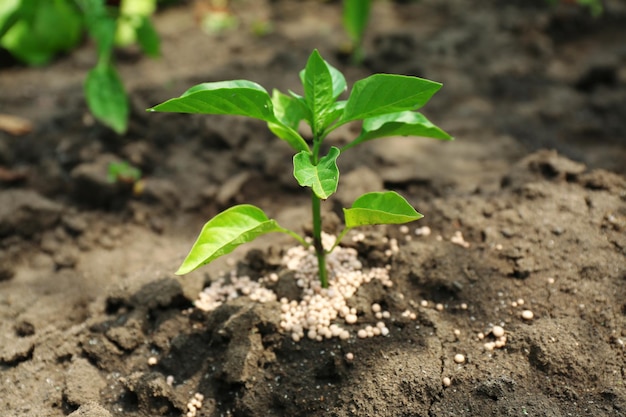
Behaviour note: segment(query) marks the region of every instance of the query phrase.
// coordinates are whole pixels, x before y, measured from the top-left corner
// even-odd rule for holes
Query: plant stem
[[[328,283],[326,265],[326,253],[323,246],[321,234],[322,232],[321,207],[321,200],[312,190],[311,194],[312,198],[313,229],[313,244],[316,254],[318,262],[318,275],[323,289],[324,288],[328,288]],[[315,131],[314,133],[313,148],[312,156],[313,164],[317,165],[319,161],[319,152],[322,139]]]
[[[336,239],[334,244],[330,249],[326,251],[327,254],[331,253],[340,243],[344,236],[348,233],[350,229],[346,227],[342,231]]]
[[[321,209],[320,198],[313,193],[312,194],[313,230],[313,246],[314,246],[318,262],[318,272],[322,287],[323,288],[328,288],[328,283],[326,265],[326,258],[325,260],[326,253],[323,247],[321,235],[322,228],[321,221]]]

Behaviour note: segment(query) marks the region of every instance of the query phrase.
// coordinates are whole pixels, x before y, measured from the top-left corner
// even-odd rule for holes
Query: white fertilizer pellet
[[[425,226],[415,229],[415,232],[414,232],[416,236],[423,236],[425,237],[430,236],[431,232],[431,230],[428,226]]]
[[[523,312],[522,310],[521,317],[525,320],[531,320],[534,318],[534,314],[532,311],[528,310],[524,310]]]
[[[461,364],[465,362],[465,356],[462,354],[456,354],[454,357],[454,362],[458,363],[456,364]]]
[[[188,401],[187,406],[187,410],[186,417],[195,417],[197,413],[202,407],[204,399],[203,395],[199,393],[195,393],[193,397]]]
[[[491,331],[494,337],[499,338],[501,338],[505,333],[504,329],[500,326],[493,326],[492,330]]]

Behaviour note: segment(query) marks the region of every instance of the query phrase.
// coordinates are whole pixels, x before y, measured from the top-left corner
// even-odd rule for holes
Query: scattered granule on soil
[[[287,250],[282,260],[283,266],[293,271],[296,283],[302,290],[301,300],[281,299],[281,330],[289,334],[296,343],[305,337],[319,341],[335,337],[344,340],[350,338],[351,334],[344,326],[356,324],[358,320],[356,309],[348,307],[347,300],[355,294],[360,286],[374,280],[379,280],[386,288],[393,285],[386,267],[364,269],[356,250],[352,248],[336,247],[326,258],[329,288],[322,288],[318,276],[317,259],[313,247],[296,246]],[[195,303],[196,308],[206,311],[212,311],[223,303],[244,295],[255,301],[268,302],[276,300],[276,293],[262,286],[264,282],[275,281],[277,277],[274,273],[255,282],[246,276],[239,278],[233,270],[227,279],[220,278],[202,291]],[[389,335],[389,330],[382,321],[375,326],[368,326],[354,333],[362,338]],[[323,234],[322,242],[326,250],[334,246],[335,236]],[[389,256],[398,251],[397,241],[389,238]],[[390,318],[389,312],[381,311],[379,305],[374,312],[377,318]]]
[[[423,227],[416,228],[414,232],[416,236],[421,236],[426,237],[431,235],[431,231],[430,227],[426,226],[421,226]]]
[[[195,417],[197,413],[202,407],[204,399],[203,395],[199,393],[195,393],[193,397],[188,401],[187,406],[187,410],[186,417]]]
[[[450,241],[454,244],[458,245],[465,248],[469,248],[470,246],[469,242],[465,241],[461,231],[456,231],[452,237],[451,236]]]
[[[215,309],[225,302],[245,295],[254,301],[265,302],[276,301],[277,298],[274,292],[262,286],[262,282],[251,280],[248,276],[238,277],[235,271],[231,271],[228,284],[226,278],[221,278],[213,282],[210,286],[205,288],[199,295],[199,299],[193,303],[198,308],[205,311],[211,311]],[[273,277],[266,278],[271,281]]]
[[[506,333],[503,327],[496,325],[490,329],[488,333],[492,338],[492,340],[487,341],[483,346],[486,351],[492,351],[495,349],[499,349],[504,347],[507,342],[507,338]],[[483,335],[483,337],[478,339],[483,339],[485,336],[481,333],[478,335]]]

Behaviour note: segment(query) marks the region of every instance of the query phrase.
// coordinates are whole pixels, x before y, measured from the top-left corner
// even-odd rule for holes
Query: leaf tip
[[[178,268],[176,272],[174,272],[175,275],[180,276],[188,274],[191,270],[183,264]]]

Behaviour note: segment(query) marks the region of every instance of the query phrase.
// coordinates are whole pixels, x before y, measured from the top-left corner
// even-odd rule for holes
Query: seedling
[[[77,46],[82,39],[85,31],[97,44],[97,64],[88,72],[84,86],[85,97],[91,113],[104,124],[120,134],[127,130],[129,113],[128,99],[121,79],[116,68],[113,53],[115,47],[138,43],[144,53],[155,58],[159,53],[159,38],[150,20],[150,16],[156,10],[156,0],[123,0],[115,2],[101,0],[5,0],[0,2],[0,45],[16,57],[30,65],[43,65],[49,62],[57,53],[70,51]],[[109,6],[116,2],[119,6]]]
[[[240,115],[263,120],[275,135],[289,144],[296,152],[293,158],[293,175],[301,186],[310,188],[313,220],[312,245],[317,256],[320,282],[324,288],[328,286],[325,257],[334,247],[327,250],[322,245],[321,202],[329,198],[338,188],[339,172],[336,161],[341,154],[351,148],[367,141],[390,136],[419,136],[451,141],[451,136],[433,124],[416,110],[424,105],[441,87],[439,83],[415,77],[387,74],[376,74],[358,81],[354,85],[347,100],[339,100],[340,95],[347,90],[346,80],[342,73],[324,60],[315,49],[300,76],[304,90],[304,97],[292,92],[287,95],[274,89],[271,97],[264,88],[252,81],[240,80],[206,83],[194,86],[180,96],[153,107],[148,111]],[[232,251],[237,247],[267,233],[280,232],[289,234],[307,247],[311,245],[295,232],[282,227],[257,207],[245,204],[229,208],[207,222],[176,274],[186,274]],[[383,224],[402,224],[423,218],[402,196],[392,191],[367,193],[356,199],[350,208],[344,208],[345,227],[336,240],[335,247],[348,231],[359,226]],[[362,120],[361,133],[341,149],[333,145],[325,155],[321,155],[322,143],[329,133],[343,124]],[[311,127],[312,140],[307,142],[297,130],[301,120]]]
[[[124,183],[133,184],[140,180],[142,175],[141,170],[133,166],[124,160],[120,162],[113,162],[109,163],[108,167],[107,176],[107,180],[111,183],[121,182]]]

